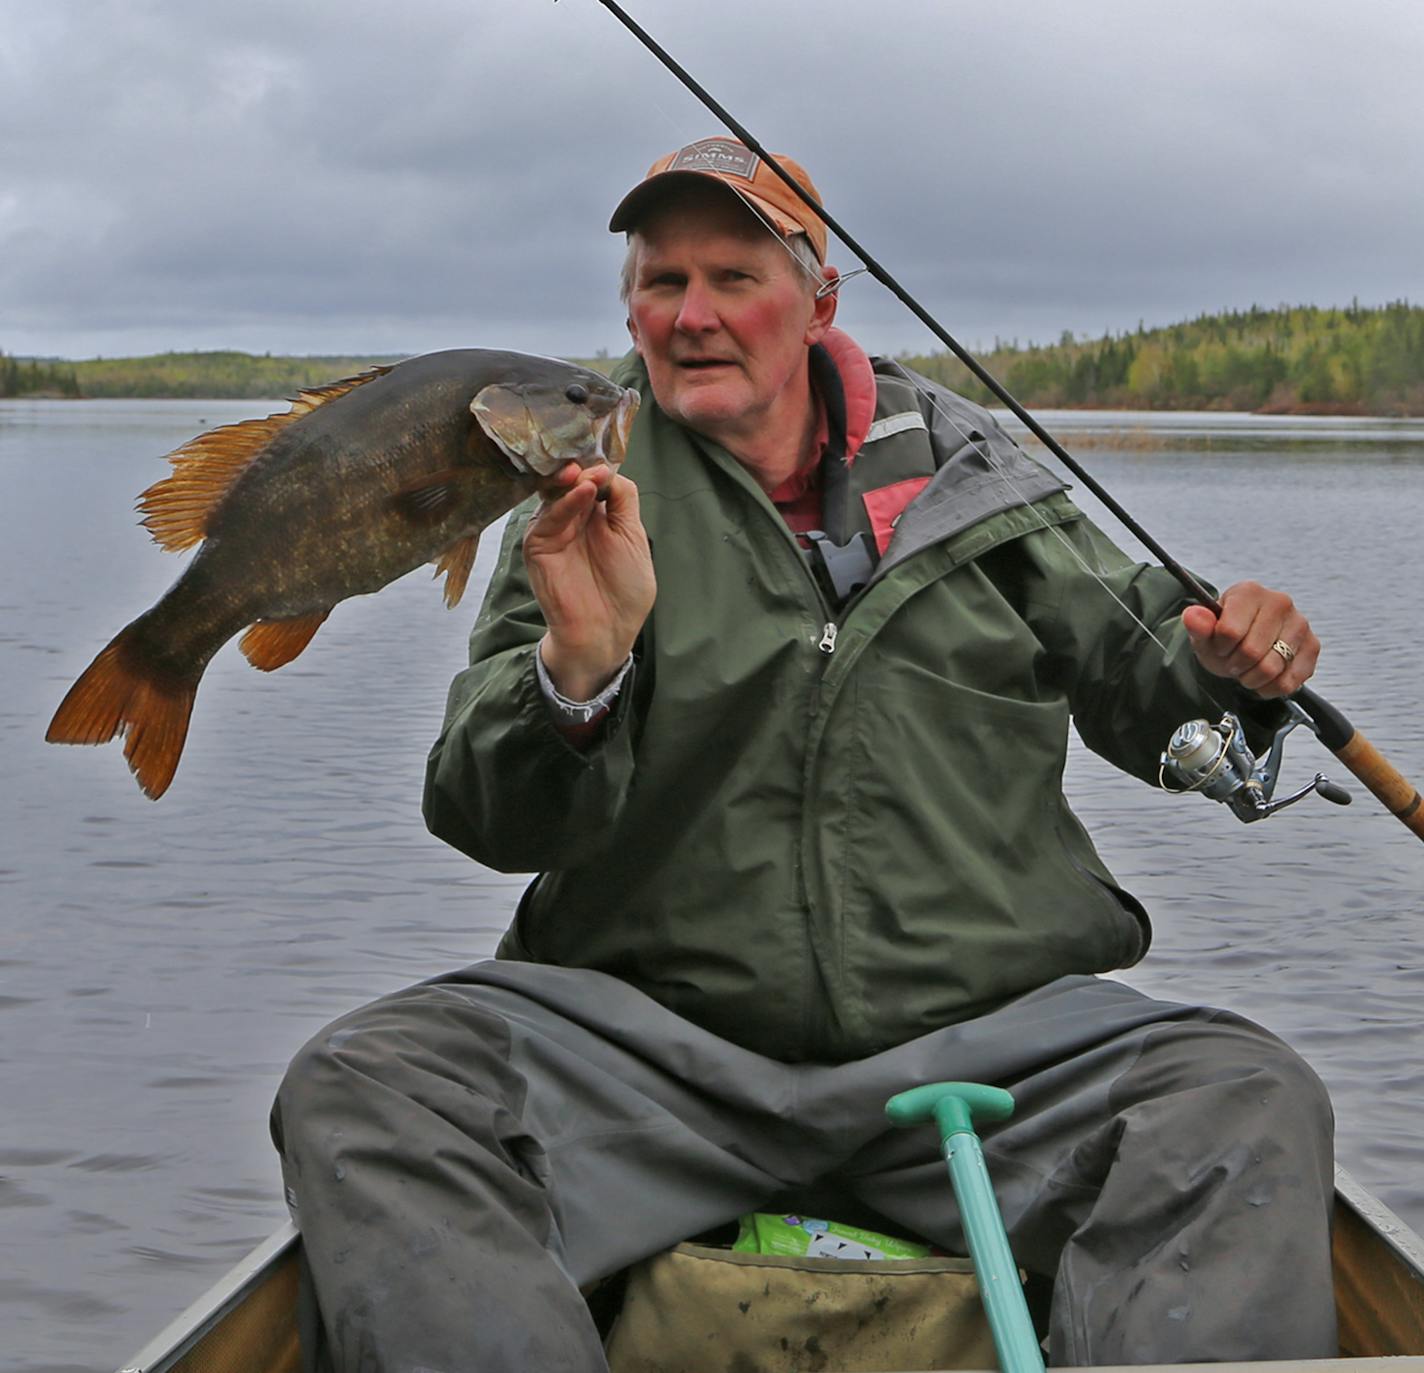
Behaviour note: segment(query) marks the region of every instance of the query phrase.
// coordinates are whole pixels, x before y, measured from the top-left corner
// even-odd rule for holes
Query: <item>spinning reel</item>
[[[1248,746],[1239,716],[1228,711],[1215,726],[1203,718],[1186,722],[1177,728],[1160,760],[1159,785],[1171,793],[1200,792],[1214,800],[1225,802],[1242,822],[1258,821],[1314,792],[1337,805],[1350,804],[1351,794],[1319,773],[1302,789],[1280,800],[1273,800],[1287,736],[1301,723],[1313,731],[1317,728],[1309,716],[1290,700],[1283,702],[1290,718],[1275,734],[1266,757],[1256,760]]]

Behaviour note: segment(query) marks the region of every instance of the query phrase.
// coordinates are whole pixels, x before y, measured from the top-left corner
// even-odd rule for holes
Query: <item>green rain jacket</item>
[[[826,518],[839,541],[875,529],[885,545],[872,581],[837,612],[829,606],[786,524],[752,477],[725,450],[677,426],[655,406],[641,362],[629,357],[614,376],[644,393],[623,472],[637,483],[656,568],[658,595],[612,715],[594,746],[579,753],[557,731],[535,678],[534,653],[545,627],[522,566],[521,540],[532,506],[514,513],[428,768],[424,813],[433,832],[492,869],[536,872],[498,956],[594,969],[619,977],[717,1035],[785,1061],[843,1062],[973,1016],[1064,974],[1101,972],[1137,962],[1151,937],[1145,910],[1115,883],[1061,792],[1070,715],[1088,746],[1137,777],[1155,782],[1161,749],[1181,721],[1214,712],[1205,685],[1178,618],[1185,597],[1168,573],[1130,561],[1069,501],[1062,483],[1023,454],[987,411],[925,381],[934,404],[894,364],[878,361],[876,421],[853,463],[825,473]],[[1111,597],[1098,578],[1166,643],[1167,655]]]

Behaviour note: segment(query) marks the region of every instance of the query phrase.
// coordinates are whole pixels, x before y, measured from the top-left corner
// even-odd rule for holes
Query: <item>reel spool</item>
[[[1286,738],[1299,724],[1314,729],[1313,722],[1296,704],[1285,701],[1290,718],[1276,733],[1266,757],[1259,760],[1251,753],[1240,717],[1228,711],[1215,726],[1204,718],[1185,722],[1176,729],[1160,759],[1159,786],[1171,793],[1199,792],[1230,807],[1242,822],[1258,821],[1314,792],[1337,805],[1350,803],[1351,794],[1319,773],[1304,788],[1280,800],[1273,800]]]

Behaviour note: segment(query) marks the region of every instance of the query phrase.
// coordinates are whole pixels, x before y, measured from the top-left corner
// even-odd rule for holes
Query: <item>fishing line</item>
[[[638,36],[746,145],[766,162],[866,265],[828,279],[810,267],[744,191],[726,179],[720,183],[732,191],[803,274],[815,282],[817,299],[838,291],[846,281],[863,274],[871,274],[911,308],[983,380],[1041,440],[1046,443],[1125,524],[1172,571],[1196,600],[1220,615],[1222,609],[1208,591],[1168,555],[1100,486],[1089,477],[983,369],[920,310],[872,259],[737,122],[719,106],[615,4],[600,0]],[[1014,497],[1017,506],[1027,509],[1045,530],[1050,531],[1069,552],[1074,560],[1167,657],[1170,652],[1151,626],[1141,619],[1107,582],[1103,574],[1091,566],[1062,531],[1024,493],[984,439],[977,441],[958,419],[919,378],[894,359],[887,359],[906,381],[957,434],[985,458],[994,473]],[[650,98],[655,107],[686,141],[684,149],[691,152],[696,143],[681,124],[654,96]],[[710,173],[718,170],[710,154],[699,151],[694,155],[703,161]],[[1208,689],[1204,693],[1216,710],[1226,708]]]
[[[1165,659],[1171,652],[1150,624],[1144,621],[1116,592],[1099,569],[1093,567],[1057,524],[1048,519],[1033,500],[1026,495],[993,450],[986,438],[977,438],[928,386],[925,381],[895,359],[886,357],[886,361],[968,445],[985,458],[991,469],[1013,498],[1013,504],[1028,511],[1041,527],[1057,539],[1073,559],[1161,651]],[[726,179],[720,183],[730,189],[797,267],[816,284],[817,299],[837,291],[847,280],[872,270],[866,266],[828,279],[810,267],[792,248],[788,240],[766,218],[765,214],[741,188]],[[696,149],[695,141],[690,141],[684,150],[692,154],[686,165],[694,165],[700,159],[711,173],[717,170],[715,161],[709,153]],[[1227,708],[1208,688],[1203,692],[1216,710],[1223,711]],[[653,103],[676,129],[680,124],[654,98]],[[688,131],[679,129],[685,138]]]
[[[769,168],[863,263],[868,271],[908,309],[1040,440],[1143,544],[1198,602],[1220,617],[1222,608],[1210,592],[1136,521],[1134,517],[1073,458],[1004,387],[925,310],[856,239],[777,162],[771,154],[664,49],[613,0],[598,0],[693,94],[752,152],[763,158]]]
[[[886,357],[884,361],[894,368],[942,416],[950,422],[958,433],[984,457],[995,474],[1015,499],[1015,505],[1028,511],[1038,522],[1041,528],[1056,538],[1071,557],[1161,651],[1164,658],[1170,657],[1170,649],[1150,625],[1139,616],[1116,592],[1101,569],[1092,565],[1057,524],[1046,517],[1036,502],[1027,496],[993,451],[987,439],[977,440],[970,436],[959,423],[957,417],[940,402],[939,398],[922,383],[922,379],[901,364],[898,359]],[[1216,710],[1224,712],[1227,708],[1204,683],[1201,692]]]
[[[864,263],[864,269],[894,294],[995,397],[1130,531],[1193,598],[1220,618],[1224,611],[1213,595],[1160,545],[1110,493],[967,351],[786,171],[738,121],[707,92],[613,0],[597,0],[755,155]],[[1335,707],[1307,686],[1301,686],[1285,701],[1286,709],[1299,717],[1392,814],[1424,840],[1424,797]],[[1095,581],[1118,600],[1102,576],[1090,569]],[[1032,506],[1006,474],[1001,474],[1023,503]],[[964,432],[953,416],[946,416],[957,432]],[[1143,622],[1125,606],[1134,623]]]
[[[1013,498],[1015,506],[1027,510],[1041,526],[1058,540],[1074,560],[1167,657],[1171,651],[1151,627],[1117,593],[1107,581],[1101,570],[1092,566],[1057,524],[1049,520],[1034,501],[1027,496],[992,449],[987,438],[978,439],[928,386],[927,382],[895,359],[887,356],[883,359],[948,423],[964,442],[982,456]],[[741,188],[724,179],[722,183],[737,196],[771,237],[813,282],[820,281],[815,293],[817,300],[838,291],[847,281],[871,270],[866,266],[823,280],[791,247],[789,242],[766,218],[764,213]],[[698,151],[695,156],[704,162],[709,171],[716,171],[715,160],[707,153]],[[1225,706],[1208,688],[1204,693],[1215,709],[1225,711]]]

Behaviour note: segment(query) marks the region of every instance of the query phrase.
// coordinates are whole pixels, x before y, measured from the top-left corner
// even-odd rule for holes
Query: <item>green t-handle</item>
[[[975,1119],[995,1121],[1010,1117],[1015,1104],[1009,1091],[981,1084],[952,1082],[926,1085],[895,1095],[886,1105],[886,1114],[895,1125],[906,1126],[933,1120],[940,1128],[943,1150],[1001,1369],[1006,1373],[1043,1373],[1044,1363],[978,1139],[973,1128]]]

